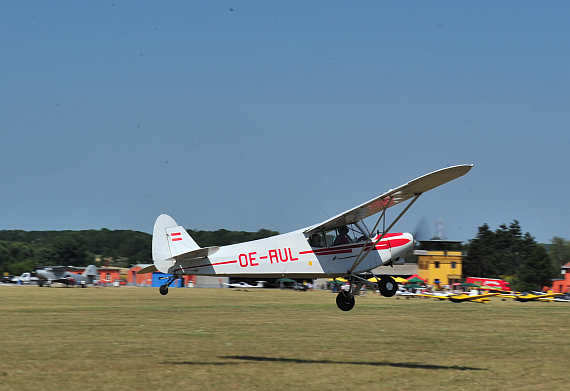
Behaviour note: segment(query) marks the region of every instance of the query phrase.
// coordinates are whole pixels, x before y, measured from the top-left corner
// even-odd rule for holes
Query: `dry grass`
[[[493,298],[489,304],[445,302],[425,299],[401,300],[370,295],[358,298],[354,311],[346,313],[337,310],[332,293],[264,290],[246,292],[223,289],[171,289],[167,297],[160,296],[157,288],[47,288],[14,286],[0,288],[0,390],[74,389],[91,390],[151,390],[174,389],[209,390],[243,390],[247,389],[294,390],[308,389],[333,390],[373,388],[387,390],[534,390],[538,389],[565,390],[568,386],[567,364],[570,360],[570,305],[566,303],[521,303]]]

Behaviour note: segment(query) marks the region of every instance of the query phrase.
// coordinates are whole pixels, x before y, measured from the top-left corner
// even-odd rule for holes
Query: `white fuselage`
[[[168,269],[168,273],[172,274],[207,275],[218,275],[260,278],[278,278],[283,276],[303,278],[330,278],[345,275],[358,257],[363,255],[376,241],[378,237],[374,239],[363,249],[366,242],[361,242],[335,246],[323,247],[311,247],[302,229],[286,234],[244,243],[221,247],[218,251],[206,258],[176,261]],[[392,233],[385,236],[363,260],[354,271],[356,273],[366,271],[388,263],[396,261],[411,253],[414,243],[412,235],[407,233]]]

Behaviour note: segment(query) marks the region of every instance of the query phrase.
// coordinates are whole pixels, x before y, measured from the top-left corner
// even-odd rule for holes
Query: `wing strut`
[[[375,245],[370,248],[361,259],[361,255],[368,244],[371,240],[371,237],[376,230],[380,221],[384,218],[384,223],[385,221],[386,208],[383,204],[383,211],[372,230],[370,231],[365,244],[361,249],[352,266],[349,270],[349,275],[367,254],[370,252],[371,248],[375,248]],[[389,205],[394,197],[391,196],[386,204]],[[383,238],[385,230],[384,228],[383,232],[379,240]],[[385,229],[385,222],[384,227]]]
[[[354,262],[352,266],[348,271],[348,274],[352,274],[355,269],[362,261],[376,246],[392,228],[399,220],[402,217],[421,195],[423,193],[417,193],[412,200],[406,207],[382,234],[374,243],[373,245],[369,247],[367,251],[363,254],[364,249],[370,240],[370,238],[368,238],[367,242],[362,248],[359,254]],[[385,215],[386,209],[384,208],[383,212],[372,231],[374,232],[380,221]]]

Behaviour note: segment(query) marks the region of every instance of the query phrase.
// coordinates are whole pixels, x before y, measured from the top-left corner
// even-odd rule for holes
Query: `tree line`
[[[463,247],[467,254],[463,262],[463,274],[467,276],[473,276],[491,278],[500,278],[512,281],[511,286],[517,290],[522,291],[540,290],[544,285],[548,285],[551,279],[561,278],[560,267],[570,261],[570,242],[559,237],[554,237],[551,244],[545,245],[537,243],[528,232],[523,234],[519,222],[515,220],[508,226],[503,224],[493,232],[486,223],[478,228],[477,236]]]
[[[16,275],[32,270],[38,265],[61,266],[86,266],[90,264],[94,264],[99,267],[104,266],[127,267],[142,263],[152,263],[152,236],[148,233],[126,230],[116,230],[103,229],[99,230],[67,231],[38,231],[0,230],[0,275],[6,273]],[[201,247],[220,246],[264,238],[278,234],[278,232],[262,229],[256,232],[232,231],[222,229],[215,231],[188,230],[189,233]]]

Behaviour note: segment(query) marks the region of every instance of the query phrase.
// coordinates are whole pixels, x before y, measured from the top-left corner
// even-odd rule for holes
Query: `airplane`
[[[333,278],[343,277],[350,282],[349,290],[341,290],[335,298],[338,309],[349,312],[355,305],[355,298],[364,285],[372,289],[379,290],[382,295],[391,297],[398,291],[398,284],[391,276],[375,276],[372,270],[380,266],[390,266],[404,263],[404,258],[412,253],[416,242],[411,233],[390,233],[393,227],[423,193],[463,176],[470,171],[473,165],[457,165],[434,171],[402,185],[345,212],[314,225],[288,233],[253,241],[220,247],[216,246],[202,248],[194,241],[183,227],[177,224],[173,218],[165,214],[159,216],[154,225],[152,243],[152,253],[154,264],[140,270],[139,274],[159,271],[172,276],[159,288],[160,294],[167,295],[170,284],[182,275],[198,275],[249,278],[279,278],[286,277],[294,279]],[[403,210],[385,229],[388,208],[410,200]],[[380,215],[372,229],[368,229],[364,219],[379,213]],[[376,230],[383,220],[383,231]],[[374,277],[376,282],[368,281],[369,276]]]
[[[516,301],[524,302],[535,301],[554,301],[559,296],[564,296],[564,293],[551,293],[553,292],[545,293],[534,292],[536,293],[521,292],[523,293],[501,294],[501,297],[506,298],[512,298]]]
[[[223,283],[230,288],[234,288],[238,290],[244,290],[256,288],[264,288],[264,283],[267,281],[256,281],[258,285],[251,285],[245,282],[233,283]]]
[[[424,289],[420,288],[415,288],[413,292],[399,285],[398,289],[395,294],[396,298],[399,299],[399,297],[405,297],[406,299],[425,296],[420,292]]]
[[[458,294],[448,291],[431,291],[433,292],[428,292],[417,295],[419,296],[427,298],[433,298],[441,300],[447,300],[451,296],[457,295]]]
[[[552,300],[556,302],[570,302],[570,294],[566,293],[566,294],[563,293],[559,296],[555,297],[551,299],[547,299],[548,301]]]
[[[447,296],[449,300],[455,303],[459,303],[467,301],[483,303],[490,301],[489,297],[497,296],[501,294],[498,292],[482,294],[479,294],[478,290],[474,289],[467,293],[458,294]]]
[[[98,274],[97,266],[93,265],[87,266],[82,274],[76,274],[69,271],[80,269],[72,266],[38,266],[35,271],[35,274],[38,278],[38,284],[41,288],[44,284],[49,287],[54,282],[58,282],[66,285],[77,284],[85,288],[87,284],[92,284]]]

